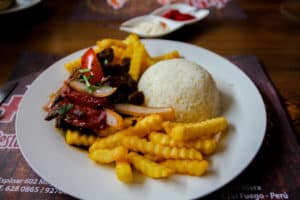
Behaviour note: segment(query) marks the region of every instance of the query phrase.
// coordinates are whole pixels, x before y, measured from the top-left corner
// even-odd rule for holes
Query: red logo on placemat
[[[19,148],[17,142],[16,135],[14,134],[9,134],[3,133],[1,130],[0,132],[0,149],[17,149]]]
[[[6,111],[4,117],[0,119],[0,123],[11,123],[13,120],[17,110],[20,102],[22,98],[22,95],[12,95],[8,103],[5,103],[0,106],[1,107],[3,107]]]

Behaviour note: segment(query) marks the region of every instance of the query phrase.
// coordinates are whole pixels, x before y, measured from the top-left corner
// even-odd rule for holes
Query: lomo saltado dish
[[[221,113],[206,109],[210,106],[217,111],[220,103],[217,89],[212,76],[203,68],[195,63],[183,59],[177,50],[155,57],[151,57],[142,43],[136,35],[131,34],[123,40],[113,39],[104,39],[97,41],[96,47],[87,49],[81,57],[65,64],[65,68],[70,74],[59,89],[49,97],[49,102],[43,107],[47,113],[45,120],[55,120],[55,126],[63,132],[67,143],[87,150],[89,158],[100,164],[114,163],[116,176],[122,182],[133,182],[133,168],[145,175],[154,178],[165,178],[175,174],[183,174],[195,176],[202,176],[208,169],[210,165],[207,158],[216,152],[221,133],[226,131],[228,126],[226,118],[218,115]],[[205,113],[201,118],[195,117],[191,118],[179,108],[189,109],[190,105],[196,105],[199,113]],[[195,82],[188,82],[183,78],[176,79],[176,72],[169,76],[175,81],[164,81],[167,77],[165,66],[171,69],[177,70],[181,77],[186,73],[187,80],[192,78]],[[164,95],[160,95],[164,91],[155,90],[163,83],[181,90],[168,89]],[[190,70],[195,70],[195,73],[187,73]],[[181,98],[187,95],[192,98]],[[209,104],[213,99],[214,105]],[[191,113],[191,116],[197,116]]]

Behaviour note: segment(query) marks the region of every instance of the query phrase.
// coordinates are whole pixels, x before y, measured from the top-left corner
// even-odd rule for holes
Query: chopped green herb
[[[77,81],[83,83],[85,82],[83,78],[78,78]]]
[[[79,72],[82,73],[90,72],[92,70],[90,69],[79,69]]]
[[[58,113],[59,115],[63,115],[67,113],[69,111],[74,107],[74,104],[66,104],[64,105],[63,105],[59,108]]]
[[[109,62],[109,60],[107,59],[106,60],[105,58],[104,63],[106,66]]]
[[[82,75],[81,78],[78,78],[77,81],[84,83],[85,83],[86,89],[86,90],[88,93],[92,93],[97,90],[103,87],[110,87],[109,85],[105,85],[105,84],[99,82],[94,85],[91,84],[89,80],[94,76],[92,75],[88,76],[84,75]]]
[[[87,92],[91,94],[91,92],[92,94],[94,90],[93,86],[87,86],[86,89]]]
[[[82,77],[85,83],[86,87],[90,87],[91,85],[89,81],[89,78],[87,76],[83,75]]]
[[[85,77],[88,79],[89,81],[93,76],[94,75],[90,75]]]
[[[91,85],[87,87],[86,88],[89,93],[93,93],[96,89],[97,90],[98,87],[94,85]]]
[[[95,84],[96,87],[100,87],[105,86],[103,83],[99,82]]]

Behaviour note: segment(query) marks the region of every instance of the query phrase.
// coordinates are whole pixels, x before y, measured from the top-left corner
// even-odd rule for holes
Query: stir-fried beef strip
[[[71,102],[78,105],[83,106],[85,106],[97,109],[101,109],[104,107],[110,107],[108,99],[105,97],[94,97],[85,93],[82,93],[77,91],[70,88],[70,90],[62,95]]]
[[[121,62],[120,64],[106,64],[103,68],[104,74],[107,76],[117,76],[125,74],[129,74],[128,73],[130,65],[130,58],[124,58]]]
[[[128,73],[130,65],[130,58],[125,58],[120,62],[122,63],[113,65],[109,63],[105,63],[104,61],[106,60],[110,60],[114,57],[112,49],[107,49],[98,54],[98,57],[101,63],[103,62],[103,69],[104,73],[106,77],[103,83],[107,84],[113,87],[117,87],[118,89],[114,94],[109,97],[109,100],[113,103],[122,103],[127,102],[139,105],[143,103],[144,99],[143,93],[139,92],[140,93],[136,93],[137,91],[137,82],[131,78],[131,77]]]
[[[76,104],[82,106],[90,107],[96,109],[102,109],[105,107],[111,107],[107,98],[103,97],[94,97],[85,93],[82,93],[72,89],[66,84],[64,84],[64,85],[58,92],[54,98],[54,99],[51,105],[48,105],[49,108],[50,106],[50,110],[46,118],[46,120],[50,120],[54,118],[49,116],[50,112],[53,116],[53,112],[55,112],[57,107],[55,105],[62,101],[71,103],[72,104]]]
[[[112,95],[109,98],[112,103],[117,103],[128,102],[128,97],[129,95],[137,90],[137,85],[136,81],[134,81],[128,73],[123,73],[122,75],[114,76],[109,76],[105,82],[107,84],[113,87],[117,87],[118,88],[116,92]]]
[[[140,105],[144,103],[144,96],[143,92],[137,91],[135,91],[131,93],[128,97],[128,103],[138,105]]]
[[[103,109],[94,109],[90,107],[86,107],[78,105],[74,105],[74,106],[67,114],[65,120],[67,123],[75,127],[82,128],[87,128],[93,130],[100,130],[105,128],[106,126],[106,114]]]
[[[97,54],[97,57],[100,63],[103,68],[107,66],[106,65],[110,64],[113,61],[114,57],[114,53],[112,48],[107,48]]]
[[[63,99],[59,101],[50,109],[45,119],[50,120],[59,116],[64,116],[63,120],[68,124],[75,127],[88,129],[92,130],[96,129],[99,130],[105,128],[105,114],[104,107],[110,107],[107,98],[98,98],[82,93],[76,91],[68,87],[68,89],[65,89],[63,93],[57,95]],[[68,110],[64,110],[64,108],[69,105],[74,105]]]

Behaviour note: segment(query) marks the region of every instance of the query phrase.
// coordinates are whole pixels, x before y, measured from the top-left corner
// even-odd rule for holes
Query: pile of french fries
[[[82,146],[88,147],[89,151],[89,157],[96,162],[102,164],[115,162],[115,168],[118,179],[124,182],[129,182],[133,181],[133,177],[132,166],[143,174],[153,178],[165,178],[175,173],[180,174],[185,174],[195,176],[202,176],[207,170],[209,165],[205,157],[214,153],[217,146],[217,142],[216,135],[226,130],[228,125],[225,117],[220,117],[196,123],[183,123],[168,121],[164,121],[160,115],[156,114],[152,114],[141,118],[131,118],[132,122],[135,121],[134,124],[105,137],[97,137],[93,135],[87,135],[74,131],[68,130],[66,133],[66,142],[71,145]]]
[[[77,146],[83,146],[88,148],[88,157],[99,164],[115,163],[115,172],[117,177],[120,181],[128,183],[133,181],[133,167],[145,175],[154,178],[165,178],[175,174],[185,174],[195,176],[201,176],[207,171],[209,164],[206,158],[215,152],[218,142],[218,136],[228,128],[227,120],[223,117],[219,117],[200,122],[192,123],[181,123],[172,121],[172,119],[159,114],[151,114],[144,116],[123,118],[122,126],[117,128],[113,127],[109,127],[101,132],[99,136],[83,134],[77,131],[67,130],[65,137],[67,144]],[[114,62],[119,63],[124,57],[129,57],[131,61],[129,73],[134,80],[138,80],[144,71],[150,66],[158,61],[180,57],[178,51],[173,51],[158,57],[151,57],[146,50],[143,44],[136,35],[130,34],[125,40],[105,39],[97,41],[97,47],[93,49],[98,52],[111,47],[114,51]],[[70,72],[81,65],[81,57],[65,64],[65,68]]]

